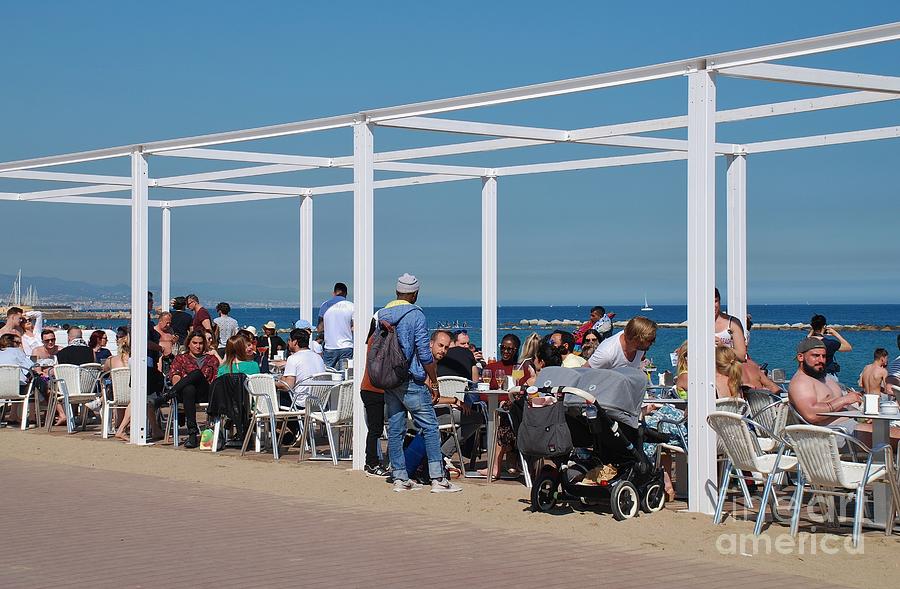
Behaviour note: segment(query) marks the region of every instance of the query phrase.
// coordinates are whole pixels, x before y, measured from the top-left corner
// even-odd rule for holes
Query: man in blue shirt
[[[852,345],[835,330],[827,325],[826,317],[820,314],[816,314],[811,319],[810,324],[811,330],[808,336],[819,339],[825,344],[826,354],[826,360],[825,373],[837,379],[836,373],[840,371],[840,367],[834,358],[836,352],[848,352],[852,351]]]
[[[377,315],[379,321],[385,321],[395,327],[398,342],[409,364],[408,380],[395,388],[385,390],[385,403],[388,426],[389,450],[394,481],[394,491],[401,492],[421,489],[421,485],[410,480],[404,459],[403,442],[407,427],[407,410],[424,436],[429,475],[434,493],[462,491],[460,487],[452,483],[445,477],[438,424],[432,402],[439,394],[436,366],[430,347],[430,339],[424,312],[416,304],[420,285],[415,276],[404,274],[398,280],[396,286],[396,299],[387,304]],[[427,376],[431,384],[431,388],[425,385]]]

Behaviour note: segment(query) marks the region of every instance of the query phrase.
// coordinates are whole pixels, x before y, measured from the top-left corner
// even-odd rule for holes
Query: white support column
[[[171,298],[170,279],[171,281],[171,258],[170,260],[171,249],[170,208],[164,207],[162,211],[161,259],[161,277],[160,300],[160,308],[168,312]]]
[[[300,296],[300,318],[312,323],[313,299],[313,197],[308,195],[301,197],[300,204],[300,286],[299,290]]]
[[[482,253],[481,257],[482,269],[482,291],[481,296],[482,320],[481,345],[485,358],[498,357],[497,342],[497,205],[497,177],[483,177],[482,182]]]
[[[130,359],[131,377],[131,444],[146,445],[147,387],[148,289],[148,233],[147,229],[148,213],[148,169],[146,157],[138,150],[131,153],[132,165],[131,228],[131,323],[130,341],[132,354]]]
[[[746,192],[746,155],[734,155],[727,158],[728,165],[727,174],[727,261],[727,312],[740,320],[746,329],[747,297]]]
[[[361,120],[354,124],[354,272],[353,277],[354,327],[354,390],[359,392],[365,366],[367,348],[366,338],[374,307],[373,230],[374,202],[374,147],[372,126]],[[360,394],[355,394],[353,420],[353,470],[362,470],[365,463],[365,440],[367,432],[364,410]]]
[[[716,439],[706,420],[709,413],[714,410],[715,389],[713,292],[715,287],[715,133],[716,87],[714,73],[702,70],[688,74],[688,197],[687,201],[688,267],[687,293],[688,339],[690,358],[688,410],[688,427],[691,446],[688,456],[689,484],[689,512],[713,513],[716,482]]]

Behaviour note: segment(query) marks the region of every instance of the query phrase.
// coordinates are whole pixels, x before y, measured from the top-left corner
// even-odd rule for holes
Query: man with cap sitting
[[[415,276],[404,274],[398,278],[396,286],[396,298],[377,313],[378,321],[384,321],[394,327],[399,345],[408,363],[408,379],[395,388],[385,389],[384,397],[388,427],[389,450],[394,480],[394,491],[402,492],[420,489],[422,485],[410,480],[404,457],[403,442],[407,427],[407,410],[424,437],[429,476],[432,482],[431,491],[435,493],[460,491],[462,489],[446,479],[437,420],[432,402],[439,397],[438,378],[425,316],[421,308],[415,305],[419,291],[419,283]],[[426,377],[430,382],[430,389],[426,384]]]
[[[851,405],[858,403],[862,400],[862,394],[851,390],[844,395],[836,380],[826,379],[826,345],[822,340],[814,337],[807,337],[798,344],[797,351],[798,370],[789,383],[789,401],[804,420],[810,424],[823,426],[841,430],[848,434],[853,434],[856,422],[849,418],[818,415],[821,413],[841,411]]]
[[[257,346],[260,348],[266,348],[270,359],[275,358],[275,353],[279,350],[285,350],[287,347],[283,339],[276,334],[276,323],[270,320],[263,325],[263,329],[264,335],[257,338]]]

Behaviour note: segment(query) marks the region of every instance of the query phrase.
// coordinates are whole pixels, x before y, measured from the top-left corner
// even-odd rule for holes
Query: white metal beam
[[[793,83],[816,86],[880,92],[900,93],[900,77],[878,75],[820,69],[783,65],[779,64],[760,63],[734,67],[717,70],[720,74],[738,78]]]
[[[498,222],[497,211],[497,179],[493,177],[485,177],[482,181],[482,232],[481,271],[482,293],[481,297],[482,317],[482,349],[486,357],[498,357],[497,342],[497,239]]]
[[[867,141],[889,139],[900,137],[900,126],[889,127],[828,134],[751,143],[743,145],[746,152],[754,154],[777,151],[834,145]]]
[[[311,167],[332,167],[332,158],[310,156],[288,155],[273,153],[235,151],[215,149],[190,148],[167,151],[154,154],[158,156],[201,159],[266,163],[299,165]]]
[[[381,171],[388,171],[433,174],[458,175],[463,176],[480,177],[484,176],[486,172],[486,168],[482,168],[471,166],[464,166],[433,164],[424,164],[401,162],[386,162],[382,163],[374,163],[374,169]]]
[[[116,198],[94,197],[64,196],[55,197],[51,199],[33,200],[25,200],[21,199],[19,194],[15,193],[0,193],[0,200],[9,201],[29,202],[59,204],[79,204],[100,205],[127,206],[131,206],[131,200],[124,198]],[[163,206],[163,201],[149,200],[148,206],[155,207],[159,207]]]
[[[160,306],[164,311],[168,311],[171,298],[170,294],[171,266],[171,229],[170,208],[164,207],[162,211],[161,236],[161,273]]]
[[[673,151],[669,152],[661,152],[578,160],[501,167],[493,170],[494,175],[500,177],[539,173],[570,171],[651,163],[682,160],[687,159],[687,152],[681,151]]]
[[[374,240],[374,148],[373,127],[360,120],[354,126],[354,246],[353,296],[354,308],[353,316],[354,326],[354,391],[360,391],[362,380],[366,364],[368,327],[374,310],[374,258],[373,254]],[[354,470],[362,470],[365,464],[365,442],[367,431],[364,406],[360,394],[354,394],[352,466]]]
[[[181,185],[193,182],[210,181],[290,172],[316,168],[312,166],[307,166],[280,164],[255,166],[211,172],[199,173],[168,177],[151,180],[151,186],[162,187]]]
[[[688,420],[688,434],[691,441],[691,451],[688,455],[689,487],[689,512],[712,513],[714,501],[709,491],[717,485],[716,466],[716,439],[705,418],[714,410],[715,388],[713,297],[715,282],[715,127],[716,89],[714,73],[706,71],[698,71],[688,75],[689,88],[688,121],[688,200],[687,204],[688,266],[688,340],[691,362],[689,375]]]
[[[879,26],[695,58],[619,71],[471,95],[404,105],[367,111],[365,115],[370,122],[381,122],[388,119],[416,116],[514,102],[674,77],[705,67],[725,68],[885,42],[900,39],[900,23],[895,22]],[[198,148],[214,145],[333,129],[352,125],[359,118],[355,113],[291,123],[125,146],[9,162],[0,164],[0,172],[42,167],[126,156],[139,147],[146,153],[157,153],[169,150]]]
[[[224,204],[265,200],[296,198],[297,194],[248,193],[240,193],[238,194],[233,194],[194,198],[180,199],[166,201],[168,206],[171,208],[217,204]]]
[[[82,183],[113,184],[127,187],[131,187],[131,178],[126,176],[117,176],[73,173],[55,172],[24,170],[17,171],[0,172],[0,178],[52,181]]]
[[[147,436],[146,420],[147,416],[148,322],[148,302],[147,298],[148,286],[148,235],[147,231],[148,211],[147,205],[148,193],[148,170],[146,157],[136,150],[132,155],[132,176],[133,180],[131,206],[131,316],[130,334],[131,354],[130,360],[131,378],[131,429],[130,440],[132,444],[145,445]]]
[[[299,268],[300,318],[312,323],[313,317],[313,249],[314,245],[313,238],[313,198],[308,195],[300,198],[300,220],[299,227],[300,237]]]
[[[306,188],[277,185],[266,185],[243,183],[219,182],[190,182],[190,183],[166,186],[160,188],[186,190],[221,191],[257,193],[278,194],[292,196],[299,196],[305,193]]]
[[[89,185],[91,186],[73,187],[65,188],[23,193],[19,193],[19,200],[25,200],[29,201],[51,199],[63,196],[69,196],[91,194],[105,193],[127,191],[129,187],[125,187],[118,185]]]
[[[727,156],[727,235],[727,312],[738,318],[746,328],[747,300],[747,224],[746,202],[747,157],[743,155]]]
[[[407,117],[409,118],[391,119],[377,123],[382,126],[431,131],[496,136],[509,138],[532,139],[548,141],[564,142],[568,140],[568,133],[562,130],[468,121],[421,117]]]

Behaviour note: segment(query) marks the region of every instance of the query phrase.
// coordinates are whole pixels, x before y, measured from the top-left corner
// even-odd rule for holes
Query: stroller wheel
[[[644,491],[641,501],[641,509],[646,513],[654,513],[661,510],[664,507],[666,499],[666,495],[662,487],[659,483],[651,483]]]
[[[610,500],[613,516],[618,521],[631,518],[637,515],[640,504],[639,496],[636,488],[632,482],[623,480],[617,484],[610,494]]]
[[[556,471],[551,468],[544,468],[537,479],[533,483],[531,493],[532,512],[548,512],[556,506],[559,494],[559,484]]]

